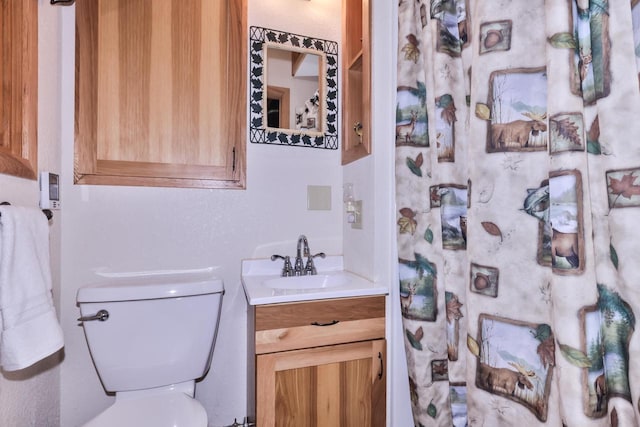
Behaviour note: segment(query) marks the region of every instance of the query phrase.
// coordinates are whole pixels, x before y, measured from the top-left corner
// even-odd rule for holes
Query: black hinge
[[[232,172],[235,172],[236,166],[236,151],[235,147],[233,147],[232,152]]]

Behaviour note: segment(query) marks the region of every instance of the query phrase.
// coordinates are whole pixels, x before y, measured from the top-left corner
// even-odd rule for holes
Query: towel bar
[[[43,209],[42,211],[45,216],[46,216],[48,220],[51,220],[53,216],[53,212],[49,209]],[[0,205],[10,205],[10,203],[8,202],[2,202]]]

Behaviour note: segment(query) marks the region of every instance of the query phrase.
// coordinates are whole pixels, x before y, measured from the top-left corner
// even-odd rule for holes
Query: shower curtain
[[[396,107],[396,193],[399,288],[411,401],[415,426],[640,426],[640,334],[634,332],[640,308],[640,0],[398,0],[397,102]]]

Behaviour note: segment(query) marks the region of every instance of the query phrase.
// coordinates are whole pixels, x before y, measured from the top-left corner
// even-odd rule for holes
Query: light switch
[[[307,185],[307,210],[331,210],[331,186],[325,186]]]

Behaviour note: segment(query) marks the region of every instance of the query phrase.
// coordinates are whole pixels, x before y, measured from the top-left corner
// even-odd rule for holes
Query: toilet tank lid
[[[77,302],[98,302],[121,301],[155,299],[162,298],[174,298],[224,292],[223,281],[205,271],[183,273],[165,272],[147,272],[130,275],[102,275],[103,279],[96,283],[80,288],[77,293]]]

